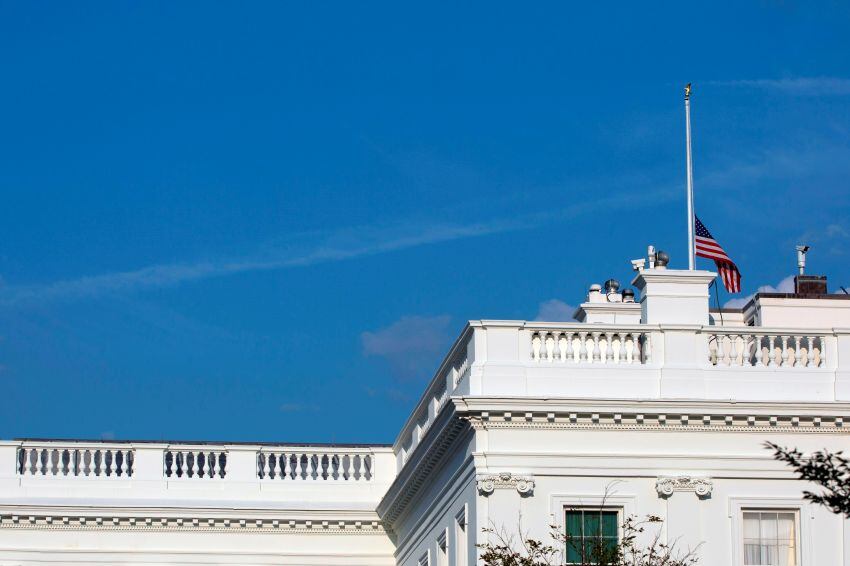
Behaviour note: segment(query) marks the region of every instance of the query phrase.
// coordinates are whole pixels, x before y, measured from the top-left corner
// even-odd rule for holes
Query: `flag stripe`
[[[731,293],[736,293],[740,292],[741,274],[734,262],[733,263],[724,250],[698,218],[695,215],[695,254],[700,257],[714,260],[721,279],[727,291]]]

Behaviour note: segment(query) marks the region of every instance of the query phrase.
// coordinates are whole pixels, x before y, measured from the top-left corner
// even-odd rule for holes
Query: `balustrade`
[[[709,362],[715,366],[752,367],[815,368],[824,366],[825,360],[825,337],[821,335],[803,334],[788,332],[759,331],[753,327],[747,327],[740,330],[711,331],[708,338],[709,348]]]
[[[16,469],[18,474],[24,476],[49,477],[126,478],[133,476],[134,450],[122,447],[95,446],[87,447],[67,447],[51,445],[49,446],[23,446],[17,449]]]
[[[220,449],[178,449],[170,448],[165,450],[163,454],[164,476],[170,479],[209,479],[222,478],[226,477],[227,453]]]
[[[280,451],[263,451],[257,454],[257,476],[261,479],[289,481],[369,481],[373,479],[374,459],[369,452],[340,452],[285,449]]]
[[[650,333],[630,330],[566,329],[568,330],[539,330],[531,332],[531,358],[536,362],[575,364],[646,364],[651,362]]]

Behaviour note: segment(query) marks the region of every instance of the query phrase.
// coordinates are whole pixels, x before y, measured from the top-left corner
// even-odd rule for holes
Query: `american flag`
[[[741,289],[741,275],[736,265],[728,256],[701,221],[695,215],[695,255],[714,260],[720,276],[727,291],[731,293],[739,293]]]

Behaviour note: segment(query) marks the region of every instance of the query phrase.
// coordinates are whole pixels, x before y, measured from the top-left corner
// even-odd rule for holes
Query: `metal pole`
[[[692,165],[691,140],[690,108],[689,104],[690,90],[690,83],[685,90],[686,137],[686,156],[687,178],[687,199],[688,229],[688,250],[689,270],[695,270],[694,217],[693,182]]]

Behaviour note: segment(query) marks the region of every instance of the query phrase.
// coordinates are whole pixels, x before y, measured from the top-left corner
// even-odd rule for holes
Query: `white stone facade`
[[[663,538],[697,550],[706,565],[745,565],[743,514],[778,511],[794,519],[794,565],[850,566],[850,522],[802,499],[803,485],[763,447],[767,440],[806,451],[850,449],[850,301],[826,298],[772,297],[725,316],[725,326],[714,325],[707,298],[714,273],[653,268],[640,271],[633,283],[641,293],[637,302],[624,301],[621,293],[593,290],[573,322],[471,321],[461,333],[392,446],[177,445],[141,442],[7,441],[0,444],[0,564],[234,564],[463,566],[475,564],[483,528],[523,529],[533,536],[545,538],[552,523],[563,528],[567,508],[607,508],[622,516],[654,514],[665,519]]]

